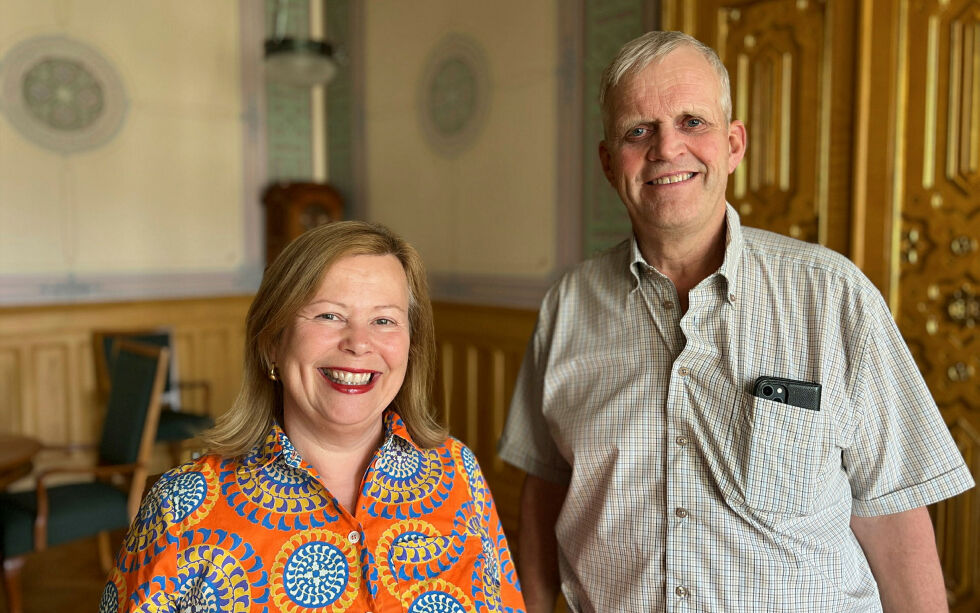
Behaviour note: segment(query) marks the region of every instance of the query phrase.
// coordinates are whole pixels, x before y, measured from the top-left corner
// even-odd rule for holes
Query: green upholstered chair
[[[108,531],[128,526],[137,512],[148,473],[147,466],[153,448],[169,354],[165,348],[119,340],[112,368],[113,385],[108,398],[106,415],[97,449],[97,466],[75,466],[45,470],[37,478],[36,490],[0,494],[0,557],[2,557],[8,609],[12,613],[19,613],[21,606],[19,575],[26,555],[55,545],[99,534],[100,561],[106,573],[111,569],[112,561]],[[65,474],[94,477],[92,481],[48,486],[52,477]]]
[[[112,385],[111,370],[116,342],[123,339],[168,348],[171,356],[166,379],[156,440],[168,444],[173,464],[180,464],[183,443],[214,425],[210,410],[210,384],[206,381],[181,381],[176,378],[176,359],[170,330],[165,328],[142,330],[95,331],[93,334],[97,388],[101,397],[106,397]],[[183,406],[182,397],[185,393],[196,402],[192,407]]]

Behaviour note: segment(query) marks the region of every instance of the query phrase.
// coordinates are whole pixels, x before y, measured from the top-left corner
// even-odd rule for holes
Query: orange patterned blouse
[[[489,490],[472,451],[453,437],[437,448],[425,451],[412,441],[401,419],[391,411],[384,415],[385,439],[365,473],[355,512],[352,516],[321,484],[314,469],[301,459],[280,427],[274,426],[264,441],[242,458],[230,459],[209,455],[166,472],[151,489],[126,537],[102,596],[100,611],[172,611],[395,612],[522,612],[524,605],[508,546]]]

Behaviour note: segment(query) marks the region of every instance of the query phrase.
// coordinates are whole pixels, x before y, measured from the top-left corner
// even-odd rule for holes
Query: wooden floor
[[[67,544],[28,556],[22,571],[21,580],[23,589],[24,613],[39,613],[62,612],[66,613],[98,611],[100,601],[105,582],[105,578],[99,566],[96,539],[90,538]],[[0,602],[0,613],[8,613],[5,592]],[[119,547],[123,531],[113,535],[113,547]]]

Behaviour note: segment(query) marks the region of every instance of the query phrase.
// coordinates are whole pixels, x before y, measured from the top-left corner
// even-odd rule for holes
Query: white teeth
[[[647,183],[655,185],[671,184],[689,179],[694,176],[694,172],[685,173],[667,176],[652,180]]]
[[[321,372],[327,376],[333,382],[346,385],[364,385],[371,381],[372,373],[355,373],[343,370],[331,369],[321,369]]]

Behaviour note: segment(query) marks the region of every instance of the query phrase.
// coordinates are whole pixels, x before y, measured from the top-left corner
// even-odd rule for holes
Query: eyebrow
[[[350,307],[346,303],[338,302],[327,299],[323,299],[321,300],[315,300],[305,305],[308,307],[315,307],[327,304],[346,309]],[[375,310],[394,309],[402,312],[406,312],[406,309],[398,305],[392,304],[384,304],[380,305],[376,305],[369,307]]]

